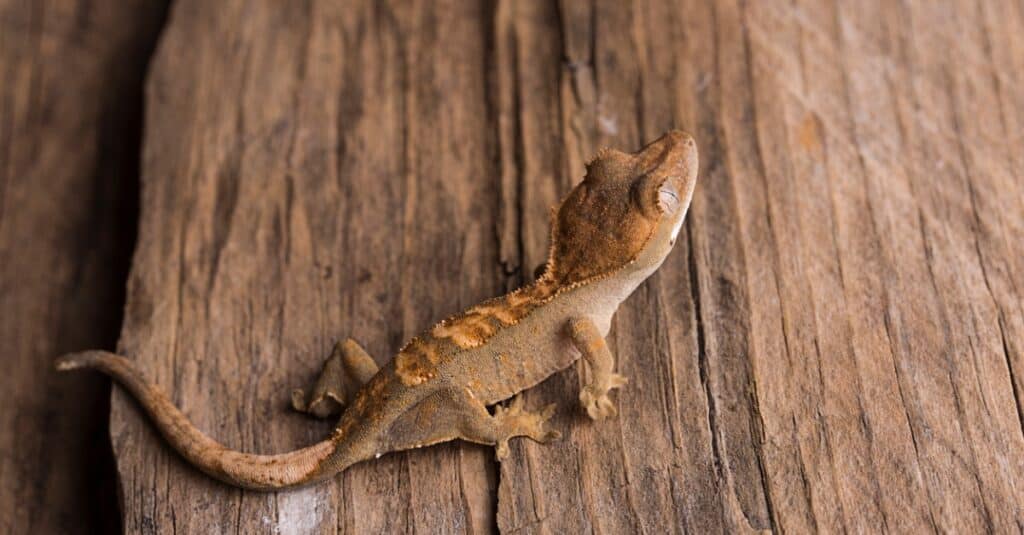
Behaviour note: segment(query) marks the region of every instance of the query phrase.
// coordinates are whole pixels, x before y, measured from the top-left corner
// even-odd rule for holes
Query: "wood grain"
[[[137,179],[142,83],[146,59],[156,39],[164,8],[159,1],[15,1],[0,0],[0,303],[0,343],[4,354],[0,390],[0,533],[94,533],[116,529],[117,515],[112,458],[106,432],[109,382],[97,376],[59,377],[52,369],[52,361],[60,353],[92,347],[113,347],[116,340],[136,216],[132,185]]]
[[[504,278],[494,237],[498,202],[495,140],[486,134],[494,112],[488,101],[482,8],[471,3],[364,4],[246,2],[176,2],[149,80],[144,162],[141,233],[131,276],[121,349],[138,360],[198,425],[231,447],[264,452],[289,450],[323,438],[331,423],[312,421],[286,408],[291,389],[310,382],[335,341],[353,335],[382,363],[422,326],[501,291]],[[124,492],[124,520],[127,531],[240,532],[394,532],[414,528],[427,532],[485,531],[494,524],[492,453],[486,449],[457,444],[388,457],[356,467],[326,486],[276,494],[243,493],[203,478],[164,448],[132,403],[119,394],[114,397],[112,430]]]
[[[331,483],[296,492],[257,494],[226,488],[192,471],[162,445],[131,401],[116,391],[111,425],[129,532],[594,532],[893,531],[1014,532],[1024,526],[1024,307],[1024,183],[1021,179],[1024,114],[1024,11],[1014,2],[611,1],[579,2],[298,2],[181,0],[174,5],[148,85],[140,236],[130,281],[121,351],[137,359],[199,426],[231,447],[260,452],[284,451],[318,440],[330,427],[288,412],[288,391],[311,380],[334,341],[353,335],[382,363],[411,335],[445,315],[522,283],[546,254],[548,210],[583,174],[582,164],[602,144],[632,149],[674,126],[693,132],[702,152],[702,173],[684,236],[665,266],[620,309],[610,341],[631,384],[617,395],[619,419],[593,424],[577,409],[578,373],[568,369],[527,395],[528,405],[557,401],[563,440],[545,446],[517,441],[511,459],[496,469],[490,450],[460,443],[395,455],[355,467]]]
[[[681,531],[956,531],[1014,532],[1024,521],[1020,481],[1024,472],[1020,404],[1022,193],[1019,162],[1021,93],[1010,89],[1022,55],[1007,41],[1021,24],[1020,6],[970,3],[836,4],[720,1],[669,6],[656,2],[560,5],[568,67],[561,75],[565,145],[626,144],[651,137],[675,123],[697,134],[704,170],[687,226],[688,241],[617,315],[614,344],[633,387],[621,393],[622,418],[592,427],[573,416],[570,439],[552,448],[520,443],[518,461],[502,465],[498,522],[503,531],[657,532],[670,525]],[[550,383],[535,397],[569,402],[577,380],[567,375]]]

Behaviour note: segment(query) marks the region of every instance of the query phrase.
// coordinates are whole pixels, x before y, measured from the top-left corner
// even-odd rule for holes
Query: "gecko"
[[[561,435],[548,424],[556,405],[528,412],[519,394],[580,360],[586,363],[585,384],[577,395],[583,410],[595,421],[617,415],[608,393],[627,384],[626,378],[614,371],[614,358],[606,341],[613,315],[621,303],[665,261],[679,235],[697,181],[698,157],[696,144],[690,135],[674,129],[632,154],[604,147],[586,166],[585,177],[552,212],[550,253],[532,283],[446,319],[411,339],[383,368],[352,339],[337,343],[310,391],[294,390],[291,401],[294,408],[319,418],[338,416],[338,423],[328,437],[318,443],[286,453],[265,455],[235,451],[215,441],[194,426],[159,387],[145,378],[129,358],[105,351],[87,351],[63,355],[54,364],[59,371],[90,368],[106,373],[135,397],[170,446],[197,469],[229,485],[264,491],[307,485],[330,478],[352,465],[386,454],[458,439],[495,447],[498,461],[509,457],[509,439],[524,436],[542,444]]]

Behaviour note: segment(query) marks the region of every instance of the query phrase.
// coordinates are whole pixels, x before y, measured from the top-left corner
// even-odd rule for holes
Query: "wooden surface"
[[[164,10],[158,1],[22,1],[2,0],[0,4],[0,325],[3,366],[0,384],[0,533],[96,533],[116,528],[117,512],[112,459],[106,429],[109,383],[97,375],[57,376],[50,363],[62,352],[115,345],[136,216],[133,184],[137,178],[143,70]]]
[[[460,443],[393,455],[355,467],[326,485],[276,494],[243,493],[206,479],[169,452],[124,393],[115,391],[111,426],[128,532],[563,533],[806,531],[1014,532],[1024,527],[1024,309],[1024,152],[1024,14],[1020,2],[790,2],[357,2],[175,1],[148,83],[140,229],[120,346],[156,379],[199,426],[231,447],[267,453],[292,449],[320,439],[330,427],[287,410],[288,391],[311,381],[334,341],[353,335],[382,363],[411,335],[448,314],[524,282],[546,251],[548,208],[582,176],[584,161],[602,144],[631,149],[675,126],[694,133],[702,154],[702,173],[684,236],[665,266],[619,310],[610,341],[631,384],[617,396],[620,418],[592,425],[575,406],[579,377],[569,369],[528,394],[528,404],[560,403],[554,423],[566,436],[552,445],[516,442],[511,460],[496,468],[490,450]]]

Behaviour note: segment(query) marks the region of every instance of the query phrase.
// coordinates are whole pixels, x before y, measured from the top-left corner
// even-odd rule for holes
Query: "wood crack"
[[[706,419],[710,437],[717,485],[725,485],[723,456],[718,437],[718,430],[716,401],[709,378],[708,363],[708,354],[706,346],[704,325],[702,317],[703,311],[701,303],[699,277],[696,256],[696,250],[697,242],[694,237],[693,222],[686,222],[686,228],[689,245],[689,265],[691,300],[694,305],[694,317],[697,336],[697,357],[700,382],[704,390],[704,394],[707,405]]]

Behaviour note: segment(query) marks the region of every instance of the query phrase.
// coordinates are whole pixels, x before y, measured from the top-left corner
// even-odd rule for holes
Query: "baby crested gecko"
[[[625,377],[613,372],[614,359],[605,341],[616,308],[663,263],[677,239],[696,184],[698,159],[695,141],[685,133],[673,130],[634,154],[603,148],[586,167],[586,175],[553,213],[551,250],[541,275],[532,283],[501,297],[491,299],[445,320],[411,340],[380,370],[373,359],[352,339],[337,344],[310,393],[295,390],[292,401],[294,408],[323,418],[340,412],[340,420],[329,438],[311,446],[278,455],[259,455],[230,450],[199,431],[156,385],[146,380],[128,358],[102,351],[87,351],[63,356],[55,363],[58,371],[92,367],[110,375],[136,397],[170,445],[195,467],[223,482],[250,489],[272,490],[309,484],[332,477],[353,464],[388,453],[458,439],[495,446],[498,460],[509,455],[508,439],[522,435],[542,443],[561,435],[544,425],[554,411],[553,404],[536,413],[524,410],[519,394],[582,358],[588,363],[590,380],[579,394],[580,403],[593,420],[616,414],[608,392],[627,383]],[[514,397],[514,401],[489,413],[487,407]]]

